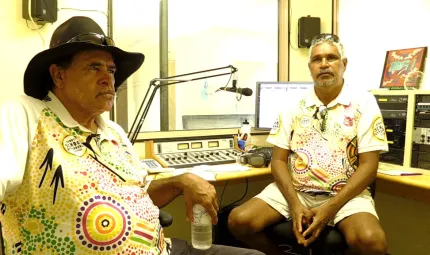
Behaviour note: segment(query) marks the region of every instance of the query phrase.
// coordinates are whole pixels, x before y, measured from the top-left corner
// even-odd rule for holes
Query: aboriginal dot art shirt
[[[1,204],[0,218],[6,254],[93,254],[129,254],[142,255],[169,254],[171,249],[170,240],[164,238],[163,230],[159,222],[159,210],[152,202],[146,190],[148,185],[146,181],[147,172],[141,168],[139,160],[124,132],[118,125],[101,117],[96,118],[96,124],[100,130],[95,134],[78,124],[52,92],[42,101],[24,95],[18,102],[7,104],[0,113],[2,127],[0,154],[2,162],[0,194]]]
[[[278,117],[271,130],[267,141],[281,148],[290,150],[288,166],[296,190],[306,192],[325,192],[334,195],[343,187],[358,168],[358,158],[360,153],[372,151],[388,151],[385,128],[379,107],[374,96],[368,92],[358,92],[344,85],[339,96],[327,105],[323,105],[315,93],[314,89],[310,90],[302,99],[286,99],[287,104],[284,111]]]

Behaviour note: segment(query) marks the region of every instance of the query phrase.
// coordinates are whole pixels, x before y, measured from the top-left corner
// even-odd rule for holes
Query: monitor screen
[[[268,130],[272,128],[275,121],[280,111],[284,109],[283,106],[286,105],[282,103],[288,98],[295,99],[300,98],[311,88],[313,88],[314,82],[257,82],[256,93],[257,91],[256,98],[255,127],[257,129],[263,129]]]

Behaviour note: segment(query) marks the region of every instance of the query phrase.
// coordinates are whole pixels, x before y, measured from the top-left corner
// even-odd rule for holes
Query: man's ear
[[[60,67],[55,64],[51,64],[50,68],[49,66],[49,71],[52,79],[54,83],[55,87],[62,88],[63,86],[63,84],[64,70]]]
[[[342,60],[344,65],[344,69],[346,69],[348,62],[347,58],[346,58]]]

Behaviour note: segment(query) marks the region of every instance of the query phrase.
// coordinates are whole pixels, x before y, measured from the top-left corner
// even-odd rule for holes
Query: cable
[[[28,20],[26,20],[26,24],[27,28],[31,29],[29,30],[35,31],[44,27],[46,25],[44,24],[39,27],[34,29],[29,27],[28,22]]]
[[[225,190],[228,183],[228,179],[225,184],[222,192],[221,195],[219,204],[219,208],[222,208],[222,203]]]
[[[245,191],[242,197],[239,199],[231,203],[224,207],[228,207],[239,202],[244,199],[247,194],[248,188],[248,178],[244,179],[246,180],[246,186]]]
[[[34,21],[31,14],[31,8],[32,0],[28,0],[28,11],[27,9],[29,17],[35,28],[36,26],[37,28],[37,25]],[[45,40],[39,30],[39,28],[36,29],[36,31],[37,31],[39,35],[42,40],[43,46],[44,49],[45,47]]]
[[[102,11],[98,10],[85,10],[81,9],[69,8],[59,8],[58,11],[64,10],[68,10],[83,11],[94,12],[98,12],[104,14],[107,18],[108,16],[108,14]]]
[[[232,77],[233,73],[231,73],[227,82],[225,86],[223,87],[226,88],[227,87],[230,82],[230,81]],[[222,89],[218,89],[214,92],[220,91]]]
[[[292,18],[291,20],[292,12],[291,1],[289,0],[288,3],[289,12],[288,19],[288,42],[290,46],[292,49],[297,51],[298,49],[299,48],[294,48],[292,44],[291,43],[291,22]]]

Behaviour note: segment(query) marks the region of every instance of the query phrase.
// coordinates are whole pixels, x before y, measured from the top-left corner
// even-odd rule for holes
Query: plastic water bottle
[[[242,125],[240,129],[239,141],[242,140],[244,141],[244,146],[243,150],[247,150],[247,146],[251,143],[251,127],[249,122],[248,122],[246,118]]]
[[[195,249],[205,250],[210,248],[212,245],[212,221],[210,216],[204,207],[199,204],[195,204],[193,207],[193,217],[191,225],[192,245]]]

